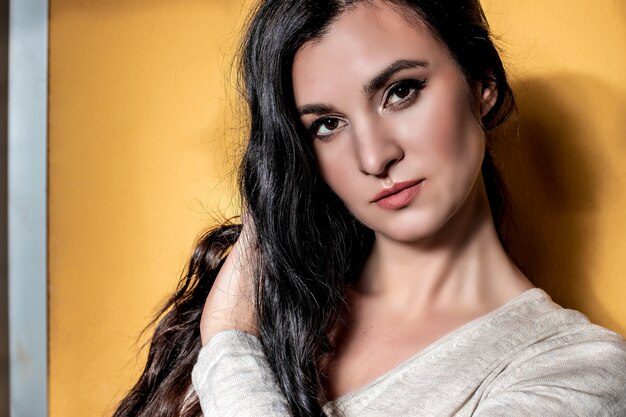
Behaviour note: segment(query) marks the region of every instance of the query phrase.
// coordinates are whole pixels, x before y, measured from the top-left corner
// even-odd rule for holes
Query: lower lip
[[[405,207],[409,204],[419,191],[421,187],[422,181],[413,186],[379,200],[375,203],[380,207],[386,209],[390,209],[395,210],[400,209]]]

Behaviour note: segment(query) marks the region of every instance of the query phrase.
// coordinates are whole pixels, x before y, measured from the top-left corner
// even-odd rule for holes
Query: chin
[[[404,243],[413,243],[433,236],[442,228],[444,221],[437,216],[431,215],[411,213],[406,212],[406,216],[399,216],[386,222],[377,221],[370,224],[364,223],[375,232],[376,235],[391,240]]]

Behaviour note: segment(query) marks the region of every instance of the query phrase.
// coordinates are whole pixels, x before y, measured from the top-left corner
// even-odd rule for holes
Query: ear
[[[494,106],[497,100],[498,94],[495,82],[491,81],[486,81],[479,84],[480,88],[480,94],[479,98],[480,108],[480,114],[483,118]]]

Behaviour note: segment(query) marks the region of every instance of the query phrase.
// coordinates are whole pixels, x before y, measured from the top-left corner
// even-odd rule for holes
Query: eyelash
[[[339,123],[344,122],[340,118],[332,116],[324,116],[317,119],[311,123],[307,129],[313,138],[321,139],[324,140],[334,136],[335,132],[328,134],[319,134],[318,132],[320,128],[325,123],[329,121],[338,121]]]
[[[386,104],[390,96],[400,88],[409,88],[410,90],[409,94],[405,98],[401,98],[398,102],[390,104],[391,108],[400,107],[404,104],[413,100],[417,95],[424,87],[426,83],[426,80],[410,79],[406,79],[395,83],[389,88],[384,96],[383,102]]]
[[[390,86],[383,96],[383,104],[387,103],[388,99],[392,94],[397,93],[398,89],[403,87],[410,89],[409,94],[403,98],[400,98],[397,102],[387,105],[393,109],[401,109],[414,100],[419,92],[423,89],[426,83],[425,79],[421,80],[415,79],[405,79],[397,82]],[[332,133],[320,135],[318,132],[324,123],[331,121],[337,121],[340,123],[344,122],[340,118],[326,115],[313,121],[307,129],[313,138],[316,138],[322,140],[326,140],[334,136],[336,132],[334,130]]]

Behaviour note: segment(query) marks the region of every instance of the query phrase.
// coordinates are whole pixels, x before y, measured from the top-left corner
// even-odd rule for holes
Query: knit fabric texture
[[[328,416],[363,417],[400,416],[423,417],[506,417],[626,417],[626,341],[619,334],[594,324],[581,312],[560,307],[541,288],[532,288],[487,314],[469,322],[431,344],[403,363],[361,388],[323,405]],[[193,386],[199,398],[205,416],[235,417],[282,417],[291,415],[284,396],[268,363],[258,339],[248,333],[232,330],[218,333],[201,350],[192,373]]]

